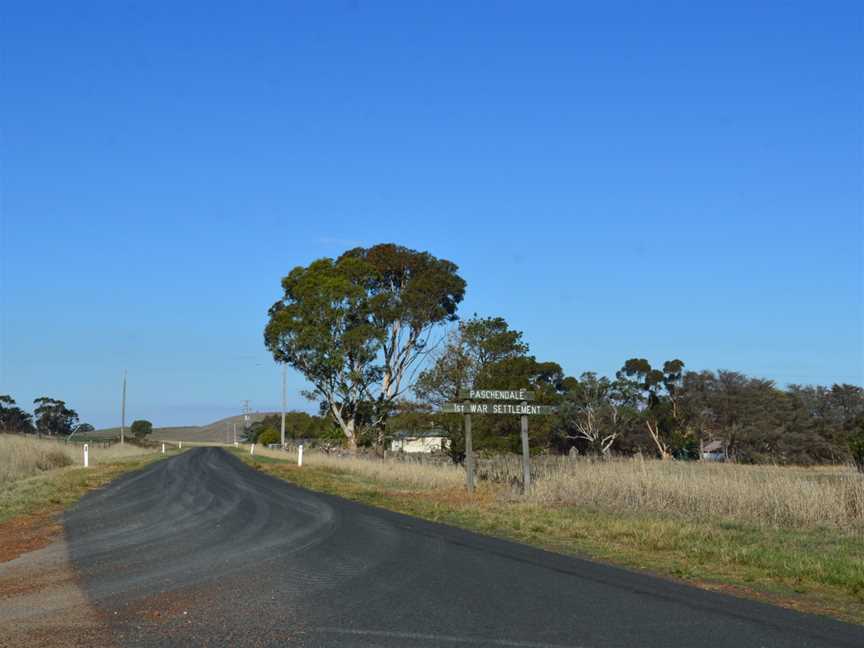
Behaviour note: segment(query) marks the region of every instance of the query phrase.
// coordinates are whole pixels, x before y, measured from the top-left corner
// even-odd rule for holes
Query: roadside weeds
[[[154,461],[173,456],[177,451],[165,454],[152,453],[106,463],[97,464],[88,468],[73,466],[45,471],[34,476],[6,483],[0,491],[0,537],[2,537],[4,523],[20,516],[48,514],[56,514],[75,502],[90,490],[101,487],[125,473],[139,469]]]

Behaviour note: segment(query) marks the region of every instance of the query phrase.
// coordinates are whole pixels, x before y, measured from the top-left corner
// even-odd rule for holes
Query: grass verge
[[[299,470],[292,462],[265,456],[251,456],[243,451],[234,451],[243,461],[264,472],[313,490],[330,493],[357,501],[554,551],[621,565],[688,582],[694,585],[864,625],[864,534],[830,528],[775,529],[710,517],[699,520],[683,520],[657,512],[609,511],[583,505],[571,506],[516,500],[506,494],[502,486],[484,483],[472,498],[460,487],[425,488],[363,475],[336,467],[306,466]]]
[[[45,471],[31,477],[6,483],[0,491],[0,524],[21,516],[40,514],[46,511],[59,511],[74,503],[90,490],[104,485],[127,472],[141,468],[154,461],[176,454],[176,451],[165,455],[156,452],[100,463],[88,468],[72,466]]]

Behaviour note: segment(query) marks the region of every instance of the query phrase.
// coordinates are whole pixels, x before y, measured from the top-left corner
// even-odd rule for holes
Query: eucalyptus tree
[[[34,400],[35,423],[38,433],[50,435],[62,435],[67,436],[75,430],[78,422],[78,413],[67,407],[64,401],[42,396]]]
[[[433,361],[420,374],[414,388],[415,394],[421,402],[434,406],[459,399],[460,390],[480,386],[480,381],[489,379],[489,368],[506,360],[525,357],[529,347],[522,339],[522,332],[511,328],[502,317],[480,317],[475,314],[472,318],[458,322],[458,326],[450,331],[444,344],[437,349]],[[437,423],[447,429],[450,441],[449,452],[454,461],[461,462],[464,458],[464,442],[463,417],[455,414],[436,415]],[[489,421],[478,420],[475,424],[475,442],[479,448],[484,446],[484,436],[488,436]],[[490,380],[511,380],[512,378],[499,377]],[[506,383],[495,383],[496,388]]]
[[[420,399],[439,405],[444,402],[458,399],[460,390],[477,386],[478,376],[490,366],[503,360],[526,356],[530,347],[522,340],[523,332],[509,328],[507,321],[500,317],[479,317],[475,314],[472,318],[459,323],[458,327],[450,332],[444,345],[438,352],[431,365],[421,373],[415,386],[415,391]]]
[[[503,387],[510,389],[525,389],[535,393],[535,405],[555,405],[559,402],[566,379],[559,363],[548,361],[539,361],[533,356],[520,353],[506,356],[488,364],[478,372],[474,386],[478,389],[491,389]],[[475,425],[477,449],[501,450],[519,452],[521,448],[519,416],[481,416]],[[550,448],[556,428],[555,419],[549,415],[533,419],[529,428],[532,452]]]
[[[563,429],[564,434],[568,439],[585,443],[592,452],[606,455],[619,434],[614,426],[608,425],[606,419],[610,411],[609,405],[612,383],[607,377],[599,377],[593,372],[584,372],[578,380],[568,381],[567,388],[559,406],[559,423]]]
[[[0,395],[0,432],[8,432],[15,433],[30,432],[33,428],[31,415],[17,406],[15,401],[10,395]]]
[[[627,360],[622,368],[616,375],[619,381],[623,384],[629,379],[634,387],[641,391],[643,398],[642,417],[650,437],[663,461],[671,458],[676,445],[687,432],[681,421],[680,403],[683,389],[683,362],[677,359],[664,362],[662,370],[653,368],[645,358],[632,358]]]
[[[138,439],[142,440],[152,433],[153,429],[153,425],[150,421],[141,419],[143,420],[136,420],[131,424],[130,429],[131,433]]]
[[[265,344],[277,361],[287,363],[301,373],[313,387],[306,395],[319,401],[341,430],[349,448],[356,449],[360,428],[365,424],[377,430],[377,442],[382,444],[386,419],[397,400],[410,389],[423,360],[435,345],[434,332],[439,326],[455,320],[457,307],[464,297],[465,284],[455,263],[394,244],[382,244],[367,248],[354,248],[335,259],[325,258],[294,268],[282,281],[283,297],[269,309],[269,320],[264,333]]]

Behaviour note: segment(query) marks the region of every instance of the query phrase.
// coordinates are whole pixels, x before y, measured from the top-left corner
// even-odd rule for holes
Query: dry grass
[[[71,444],[51,440],[0,434],[0,484],[6,484],[38,474],[42,472],[62,467],[83,464],[83,450],[81,445]],[[90,459],[91,465],[114,462],[129,457],[137,457],[154,453],[155,449],[143,448],[129,444],[122,446],[116,444],[107,448],[95,447],[90,448]]]
[[[304,455],[304,465],[348,474],[379,482],[410,488],[423,489],[449,488],[462,486],[465,480],[463,468],[455,465],[431,465],[405,462],[392,459],[363,458],[331,454],[315,451],[306,451]],[[254,457],[266,457],[297,462],[297,455],[295,451],[272,450],[256,446]],[[245,451],[249,452],[249,446],[244,444]]]
[[[591,507],[599,510],[661,513],[691,520],[716,518],[763,527],[795,529],[820,526],[850,530],[864,530],[864,479],[854,469],[840,466],[828,469],[745,465],[629,459],[601,461],[575,460],[556,456],[543,461],[530,498],[537,502]],[[518,459],[511,458],[510,472],[518,474]]]
[[[577,506],[610,513],[656,513],[686,520],[715,519],[762,528],[792,529],[824,527],[864,533],[864,478],[849,466],[810,468],[646,460],[640,458],[597,461],[564,457],[538,457],[532,459],[533,490],[526,502],[550,506]],[[459,488],[464,482],[464,469],[459,466],[410,463],[394,459],[377,459],[344,457],[311,451],[304,454],[304,464],[391,485],[418,490]],[[521,474],[520,457],[512,455],[480,460],[477,474],[489,481],[510,486],[500,491],[504,499],[526,501],[519,493]],[[296,461],[296,453],[256,447],[255,456]]]

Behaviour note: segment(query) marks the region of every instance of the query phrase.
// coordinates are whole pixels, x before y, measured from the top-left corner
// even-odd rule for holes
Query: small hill
[[[244,420],[243,414],[229,417],[201,426],[155,427],[149,438],[160,441],[178,441],[223,443],[233,441],[233,435],[234,425],[236,425],[238,441],[241,438]],[[114,438],[119,437],[120,431],[119,427],[97,430],[87,436],[93,438]],[[249,415],[251,423],[276,413],[268,412],[256,412]]]

